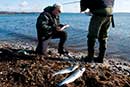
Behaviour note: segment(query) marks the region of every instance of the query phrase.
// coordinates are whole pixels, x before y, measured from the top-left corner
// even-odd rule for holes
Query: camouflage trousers
[[[108,36],[108,31],[111,21],[111,17],[109,16],[101,16],[93,15],[90,22],[88,32],[88,39],[87,43],[88,47],[88,55],[89,57],[93,57],[94,55],[94,47],[96,39],[98,39],[99,43],[99,55],[102,55],[102,59],[104,57],[105,51],[107,47],[106,43],[108,43],[106,41],[108,40],[106,40]]]
[[[101,39],[102,39],[102,40],[107,38],[108,36],[108,31],[111,21],[111,17],[109,16],[99,16],[93,15],[90,22],[89,27],[88,34],[88,38],[97,39],[95,38]]]

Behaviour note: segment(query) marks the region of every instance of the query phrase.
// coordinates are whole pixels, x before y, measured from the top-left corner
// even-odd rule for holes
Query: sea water
[[[20,40],[24,42],[24,41],[26,42],[27,40],[33,42],[37,42],[36,24],[37,17],[39,16],[39,13],[32,13],[28,14],[0,14],[0,40],[3,41],[18,41]],[[108,56],[109,55],[119,55],[127,58],[130,59],[130,44],[129,46],[130,40],[130,13],[114,13],[115,28],[112,28],[110,25],[107,51]],[[68,38],[66,43],[65,46],[70,49],[78,51],[87,51],[87,39],[88,27],[91,16],[79,13],[62,13],[60,16],[61,23],[64,24],[69,24],[70,26],[69,28],[65,30],[68,34]],[[56,40],[52,40],[52,42],[57,44],[58,42],[57,38]],[[98,42],[96,42],[95,49],[98,50]]]

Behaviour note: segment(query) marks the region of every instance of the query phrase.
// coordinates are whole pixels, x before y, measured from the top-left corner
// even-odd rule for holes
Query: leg
[[[106,17],[106,19],[101,28],[100,32],[99,33],[99,39],[98,37],[99,44],[99,55],[97,59],[95,59],[95,62],[103,63],[103,58],[104,60],[105,53],[107,46],[107,39],[108,35],[107,34],[110,24],[111,20],[110,21],[111,18],[110,17]]]
[[[58,46],[58,53],[63,54],[68,52],[64,50],[64,45],[67,39],[67,33],[64,31],[59,31],[57,32],[56,32],[52,38],[52,39],[59,38],[60,38],[60,40]]]
[[[102,63],[103,63],[104,55],[105,57],[105,52],[107,47],[106,42],[107,44],[107,40],[105,39],[98,39],[99,41],[99,54],[97,58],[96,60],[95,58],[95,62]]]
[[[88,58],[90,58],[90,59],[94,57],[94,51],[95,39],[93,38],[88,38],[87,42],[88,48]]]
[[[45,39],[45,37],[43,37],[43,38],[38,40],[38,44],[36,49],[36,53],[46,55],[47,53],[47,51],[49,39]]]
[[[94,55],[94,47],[97,36],[98,38],[98,33],[101,27],[103,18],[102,18],[98,16],[92,16],[89,26],[88,37],[87,43],[88,47],[88,58],[90,58],[86,60],[91,61],[93,59]]]

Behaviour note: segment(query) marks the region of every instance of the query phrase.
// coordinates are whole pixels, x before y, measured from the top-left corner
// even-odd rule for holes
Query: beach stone
[[[13,87],[14,84],[17,87],[26,87],[24,86],[31,87],[55,87],[56,84],[66,77],[70,75],[71,74],[59,75],[55,77],[51,77],[53,72],[66,67],[73,65],[73,63],[72,62],[64,61],[50,61],[46,58],[43,56],[39,58],[36,58],[39,56],[36,56],[35,60],[29,59],[17,59],[12,61],[12,60],[1,62],[0,60],[0,87],[8,87],[6,84],[12,84],[12,86],[8,86],[11,87]],[[129,75],[130,69],[130,64],[122,60],[108,58],[108,59],[105,60],[103,64],[87,63],[83,63],[82,60],[80,64],[78,60],[76,62],[81,65],[80,66],[81,68],[83,65],[86,69],[86,70],[81,78],[70,84],[66,84],[69,86],[74,87],[123,87],[123,85],[130,87],[129,86],[129,85],[125,83],[126,80],[129,84],[130,78],[130,73]],[[27,53],[28,51],[28,49],[32,49],[32,47],[25,43],[25,45],[22,41],[12,44],[14,43],[9,44],[9,43],[4,44],[0,44],[1,47],[2,45],[2,48],[6,47],[19,50],[20,49],[27,48]],[[79,59],[80,60],[83,55],[86,55],[86,53],[76,52],[70,52],[72,57],[75,59]],[[57,53],[57,49],[53,48],[48,49],[50,50],[54,53],[51,56],[53,55],[54,58],[65,58],[63,57],[59,57]],[[7,55],[10,59],[17,56],[10,56],[10,57]],[[9,53],[12,53],[17,52],[13,50]],[[19,57],[20,56],[24,57],[24,56],[18,54]],[[20,85],[16,84],[18,83],[22,85]],[[117,57],[112,57],[115,58],[119,58]],[[9,76],[9,79],[6,78]],[[27,55],[30,56],[30,55],[31,54]],[[68,59],[70,58],[68,57],[67,57]],[[26,45],[28,46],[23,46]]]

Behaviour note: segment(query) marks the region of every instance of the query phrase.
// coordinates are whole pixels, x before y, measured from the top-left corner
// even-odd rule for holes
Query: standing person
[[[61,14],[61,5],[57,4],[52,5],[54,6],[49,6],[45,8],[43,12],[41,13],[37,19],[37,21],[36,26],[37,30],[38,44],[36,49],[36,53],[39,54],[47,55],[47,51],[48,45],[49,40],[52,39],[58,38],[60,39],[58,47],[58,52],[60,55],[63,54],[69,53],[65,50],[64,49],[64,43],[66,42],[67,38],[67,33],[64,31],[60,29],[65,25],[60,24],[59,17],[60,12]]]
[[[86,11],[84,10],[89,9],[89,13],[93,14],[92,15],[89,26],[88,33],[87,37],[88,37],[87,43],[88,47],[88,55],[86,59],[85,57],[85,61],[91,62],[93,58],[94,58],[94,61],[98,63],[103,63],[104,55],[105,55],[107,39],[108,35],[107,36],[108,32],[108,29],[110,25],[112,17],[113,17],[112,14],[112,10],[114,2],[114,0],[81,0],[80,3],[81,8],[81,12]],[[99,45],[99,54],[97,58],[95,58],[94,57],[94,47],[96,39],[98,39]]]

